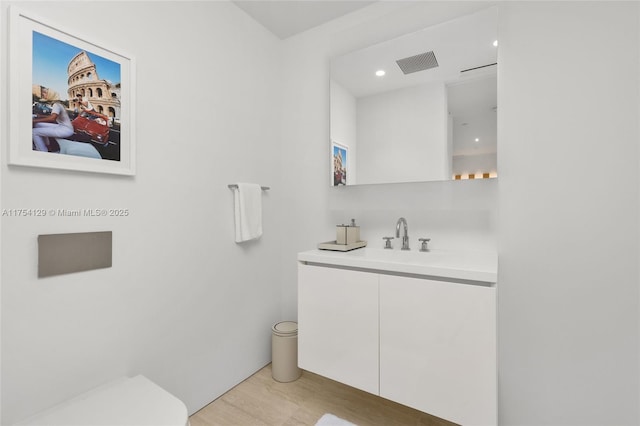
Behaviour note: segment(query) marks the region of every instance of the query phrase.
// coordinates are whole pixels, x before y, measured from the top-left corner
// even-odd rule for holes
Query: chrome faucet
[[[401,250],[410,250],[409,243],[408,231],[408,227],[406,219],[404,217],[400,217],[397,222],[396,225],[396,238],[400,238],[400,225],[403,224],[404,231],[404,235],[402,239],[402,246]]]

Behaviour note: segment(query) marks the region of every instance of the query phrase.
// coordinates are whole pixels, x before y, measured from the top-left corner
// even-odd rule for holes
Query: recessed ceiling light
[[[493,42],[493,46],[496,47],[498,46],[498,40],[496,40]]]
[[[387,73],[383,70],[379,70],[375,72],[376,76],[381,77],[385,75]]]

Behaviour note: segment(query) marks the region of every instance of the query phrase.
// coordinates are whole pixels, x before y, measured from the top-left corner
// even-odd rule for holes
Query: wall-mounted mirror
[[[490,8],[331,59],[330,104],[330,125],[332,165],[332,186],[497,177],[497,16],[495,8]]]

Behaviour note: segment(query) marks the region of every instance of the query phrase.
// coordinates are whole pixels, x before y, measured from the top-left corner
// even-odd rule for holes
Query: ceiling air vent
[[[398,65],[405,75],[408,74],[433,68],[437,67],[439,66],[437,60],[433,51],[428,52],[398,60],[396,61]]]

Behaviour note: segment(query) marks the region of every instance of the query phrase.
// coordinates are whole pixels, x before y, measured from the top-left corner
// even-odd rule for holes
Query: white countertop
[[[365,269],[376,271],[475,281],[493,283],[497,282],[497,273],[498,260],[496,252],[477,251],[432,250],[428,252],[421,252],[416,249],[409,251],[402,251],[398,249],[389,250],[367,247],[346,252],[317,249],[298,253],[298,261],[310,263]]]

